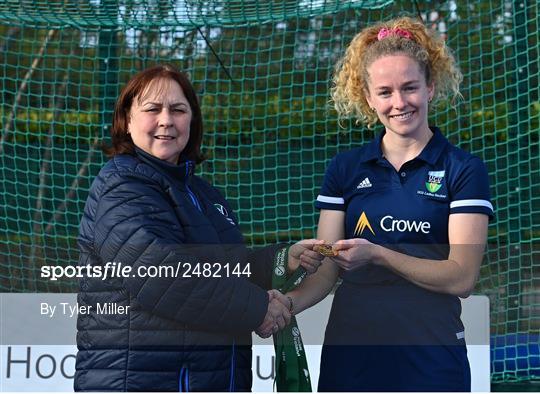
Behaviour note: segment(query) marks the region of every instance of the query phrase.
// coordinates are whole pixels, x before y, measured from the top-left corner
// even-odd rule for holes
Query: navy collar
[[[433,135],[422,151],[415,159],[420,159],[432,165],[436,163],[440,155],[448,143],[447,139],[442,134],[439,128],[435,127],[429,127],[433,133]],[[367,162],[369,161],[383,159],[382,149],[381,146],[385,131],[384,131],[375,138],[367,145],[364,153],[360,160],[362,162]]]
[[[195,167],[195,163],[189,160],[181,161],[177,164],[173,164],[158,158],[135,146],[135,154],[140,160],[157,170],[163,172],[170,177],[179,181],[188,183],[194,172]]]

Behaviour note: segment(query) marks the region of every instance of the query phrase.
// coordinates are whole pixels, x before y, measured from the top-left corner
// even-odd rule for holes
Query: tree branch
[[[4,144],[7,140],[15,119],[18,107],[23,94],[27,86],[30,79],[37,68],[43,57],[46,48],[50,40],[52,40],[57,32],[57,30],[51,29],[45,38],[41,47],[33,61],[30,68],[27,72],[19,88],[10,113],[8,117],[8,121],[6,123],[4,129],[0,138],[0,154],[4,153],[3,152],[3,148]]]
[[[52,155],[52,148],[54,136],[55,125],[65,98],[65,93],[69,74],[66,70],[58,91],[53,92],[49,107],[53,114],[52,120],[48,132],[44,156],[41,160],[41,166],[39,176],[39,185],[35,210],[32,221],[33,225],[33,233],[31,245],[31,249],[29,261],[36,262],[36,253],[39,242],[39,238],[43,235],[42,231],[43,211],[43,200],[45,193],[46,180],[49,172],[50,162]],[[55,63],[57,70],[60,65],[60,56],[57,56]],[[70,56],[74,53],[71,50]]]

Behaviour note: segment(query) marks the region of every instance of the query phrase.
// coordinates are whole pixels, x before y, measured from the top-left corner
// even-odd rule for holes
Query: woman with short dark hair
[[[81,265],[90,267],[89,274],[80,280],[79,305],[89,312],[78,316],[76,376],[74,384],[76,391],[251,391],[251,331],[267,338],[290,322],[290,301],[274,289],[269,291],[276,251],[282,253],[283,246],[271,246],[258,251],[247,251],[233,211],[218,190],[194,174],[195,165],[203,160],[200,151],[203,132],[201,112],[195,92],[187,77],[170,66],[155,66],[134,76],[123,89],[117,102],[113,119],[111,159],[102,169],[91,186],[80,227],[79,244]],[[291,273],[301,265],[309,272],[315,272],[321,260],[312,249],[315,242],[303,241],[288,248],[287,268]]]

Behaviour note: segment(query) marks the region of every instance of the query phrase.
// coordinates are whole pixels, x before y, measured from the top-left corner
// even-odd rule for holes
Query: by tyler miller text
[[[43,301],[40,305],[40,314],[52,318],[56,315],[63,315],[71,317],[75,317],[78,315],[90,314],[92,313],[104,315],[127,314],[129,310],[130,306],[122,305],[112,302],[98,303],[95,305],[79,305],[78,303],[70,304],[72,303],[63,302],[55,304],[50,304]]]

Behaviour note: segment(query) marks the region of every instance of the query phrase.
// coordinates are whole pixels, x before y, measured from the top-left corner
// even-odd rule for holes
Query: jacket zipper
[[[232,349],[231,362],[230,379],[230,383],[229,392],[234,392],[235,390],[235,377],[234,379],[235,373],[235,342],[233,339]]]
[[[195,195],[187,185],[186,183],[186,188],[191,199],[193,204],[195,205],[198,210],[202,212],[202,209],[198,201],[196,196]]]
[[[187,367],[182,367],[180,372],[179,379],[179,391],[182,392],[189,392],[189,371]]]
[[[231,362],[230,375],[230,379],[229,392],[235,392],[235,380],[236,358],[236,350],[235,341],[233,341],[232,347]],[[182,367],[179,376],[179,392],[189,392],[189,369],[186,367]]]
[[[198,200],[194,193],[191,190],[188,185],[187,180],[188,179],[191,166],[191,162],[188,162],[186,166],[186,188],[191,199],[193,204],[197,207],[198,210],[202,212],[202,209]]]

